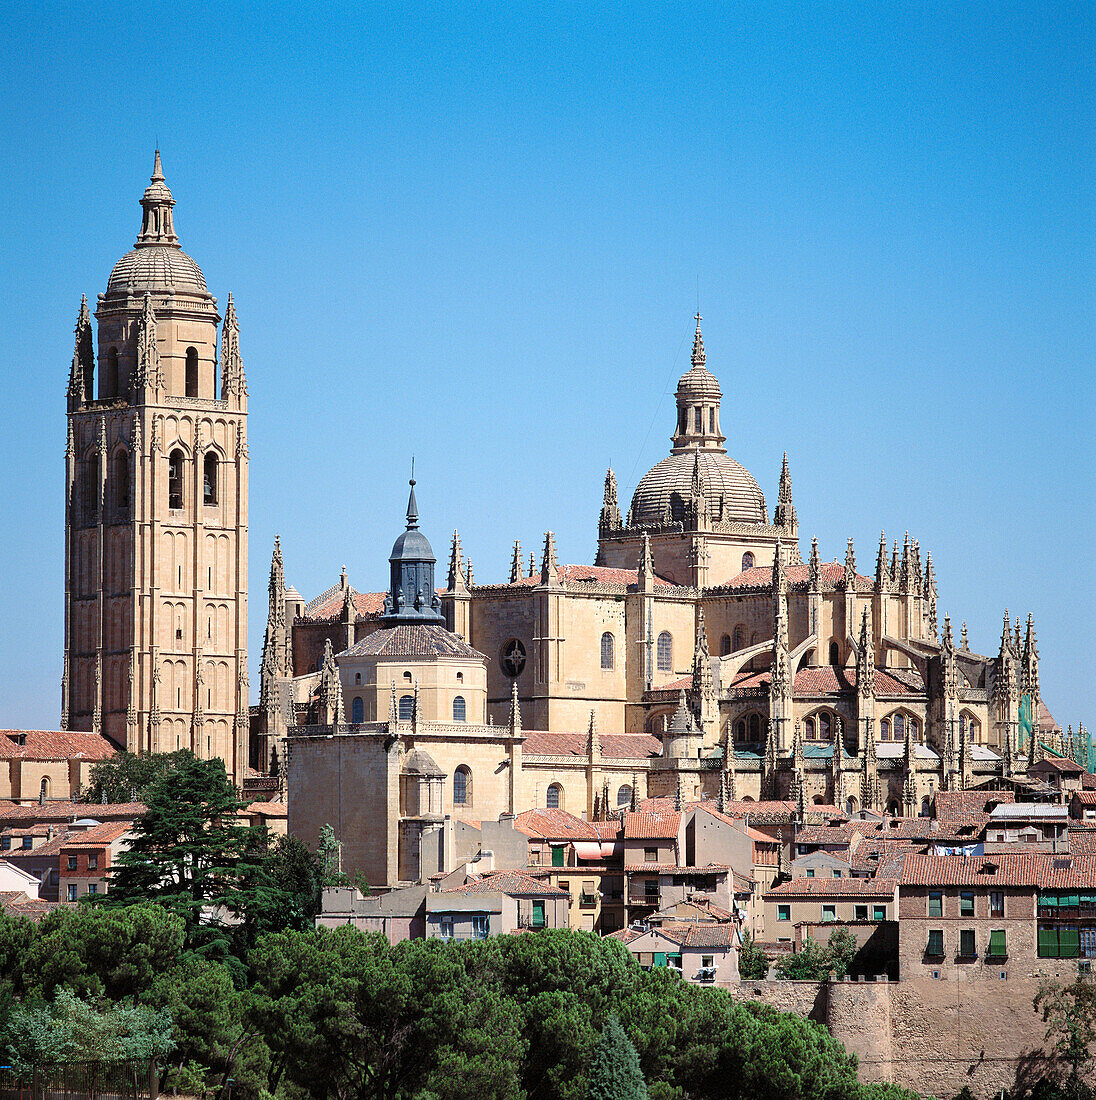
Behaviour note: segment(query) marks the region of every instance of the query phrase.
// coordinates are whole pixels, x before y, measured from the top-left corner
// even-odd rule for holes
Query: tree
[[[831,962],[828,950],[808,935],[799,951],[783,955],[776,961],[776,969],[780,979],[819,981],[824,980],[828,974]]]
[[[1055,1054],[1071,1068],[1066,1093],[1073,1098],[1091,1095],[1081,1078],[1081,1070],[1091,1059],[1090,1047],[1096,1036],[1096,986],[1077,978],[1069,987],[1055,981],[1041,984],[1033,1002],[1034,1007],[1047,1025],[1046,1040],[1052,1043]]]
[[[766,978],[771,964],[771,959],[765,952],[756,945],[750,932],[745,931],[742,938],[742,946],[739,953],[739,974],[741,980],[762,980]]]
[[[859,944],[852,932],[848,928],[838,927],[831,932],[827,942],[827,951],[832,972],[835,978],[840,979],[847,976],[853,959],[859,950]]]
[[[609,1016],[602,1030],[601,1037],[595,1049],[588,1079],[588,1100],[647,1100],[647,1090],[636,1049],[621,1026],[614,1013]]]
[[[90,771],[88,786],[79,793],[78,800],[85,803],[121,803],[145,800],[150,789],[160,779],[194,757],[190,750],[179,750],[174,752],[136,755],[128,752],[120,752],[108,759],[96,763]]]
[[[49,1006],[16,1008],[12,1011],[8,1024],[8,1048],[13,1067],[22,1073],[41,1063],[73,1061],[141,1061],[163,1057],[173,1049],[170,1014],[128,1004],[112,1005],[101,1011],[79,999],[69,990],[60,990]]]

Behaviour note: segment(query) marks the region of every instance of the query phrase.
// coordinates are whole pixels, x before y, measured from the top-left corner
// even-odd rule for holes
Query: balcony
[[[579,902],[580,906],[589,907],[596,906],[598,899],[598,895],[595,893],[590,893],[583,891],[579,896]]]

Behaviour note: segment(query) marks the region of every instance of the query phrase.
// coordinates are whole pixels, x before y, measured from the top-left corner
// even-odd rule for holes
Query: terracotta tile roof
[[[894,877],[886,872],[896,867],[896,860],[914,850],[914,842],[910,840],[882,838],[873,836],[869,837],[857,834],[849,845],[849,861],[850,870],[856,872],[867,872],[884,877]]]
[[[341,616],[344,600],[343,590],[340,584],[336,584],[312,600],[304,609],[302,617],[314,621],[326,621]],[[386,592],[366,593],[359,592],[351,586],[351,595],[358,617],[373,617],[379,615],[383,609],[383,603]]]
[[[734,947],[736,933],[733,925],[726,923],[700,923],[667,921],[651,929],[683,947],[698,948]]]
[[[1029,766],[1029,773],[1033,771],[1046,770],[1054,771],[1064,775],[1076,775],[1084,773],[1086,769],[1076,762],[1066,758],[1058,758],[1048,757]]]
[[[285,817],[287,814],[287,807],[286,803],[278,801],[257,801],[249,804],[244,811],[245,814],[253,814],[257,813],[270,817]]]
[[[133,820],[143,815],[148,808],[141,802],[117,803],[84,803],[68,801],[56,801],[43,804],[37,802],[25,805],[0,805],[0,824],[24,826],[41,822],[50,823],[70,823],[79,819],[93,819],[101,822],[107,820]]]
[[[58,907],[60,903],[31,898],[23,891],[2,891],[0,895],[0,912],[9,917],[14,918],[22,917],[35,923],[39,921],[46,915]]]
[[[588,736],[584,733],[559,733],[539,731],[527,731],[523,745],[524,754],[586,757]],[[599,735],[602,756],[607,758],[644,760],[661,754],[661,743],[656,737],[646,734],[603,734]]]
[[[374,631],[353,646],[341,652],[340,657],[376,656],[411,657],[452,657],[478,660],[485,659],[485,655],[474,649],[459,636],[438,625],[405,624]]]
[[[506,870],[484,874],[484,876],[442,893],[476,894],[503,893],[510,896],[561,897],[569,896],[568,891],[538,881],[526,873],[516,870]]]
[[[567,583],[593,582],[608,585],[633,586],[638,584],[637,570],[631,570],[575,564],[559,566],[560,579]],[[532,587],[541,585],[539,569],[536,573],[521,577],[516,582],[491,587]],[[655,574],[654,581],[655,587],[671,587],[674,583]]]
[[[1096,856],[1096,829],[1069,829],[1068,834],[1071,854],[1089,856]]]
[[[132,830],[133,822],[129,821],[111,821],[83,830],[68,832],[65,843],[60,847],[65,848],[99,847],[113,842]]]
[[[676,839],[680,823],[680,813],[674,811],[663,813],[650,813],[649,812],[628,812],[625,816],[624,833],[625,839]]]
[[[895,889],[895,880],[879,878],[871,879],[846,877],[836,878],[819,877],[794,879],[764,893],[763,898],[768,899],[774,897],[881,897],[893,898]]]
[[[971,790],[962,791],[938,791],[933,799],[936,818],[941,824],[958,819],[965,819],[972,815],[983,815],[989,812],[988,806],[992,804],[1013,803],[1016,799],[1013,791],[990,792]]]
[[[560,809],[543,809],[539,808],[526,811],[517,815],[514,821],[514,827],[525,835],[541,839],[588,839],[595,840],[599,839],[599,834],[592,824]]]
[[[751,588],[772,589],[772,566],[757,566],[742,572],[719,587],[726,588]],[[819,564],[820,586],[823,590],[832,589],[844,579],[844,563],[833,561]],[[798,587],[806,587],[809,581],[809,566],[805,564],[789,566],[786,571],[789,588]],[[857,591],[871,591],[874,586],[874,579],[857,574]]]
[[[1076,799],[1080,804],[1087,805],[1096,805],[1096,790],[1082,790],[1073,792],[1072,797]]]
[[[624,928],[607,934],[604,938],[611,938],[627,944],[645,933],[629,928]]]
[[[857,680],[856,669],[830,666],[801,668],[794,676],[793,689],[796,694],[804,696],[849,693],[855,691]],[[876,668],[875,673],[875,692],[879,696],[924,694],[924,684],[916,670],[908,669],[894,669],[884,670]],[[731,690],[766,687],[772,678],[769,670],[758,672],[741,671],[732,681]]]
[[[118,751],[116,746],[106,738],[90,732],[72,731],[0,729],[0,759],[63,760],[72,759],[98,761],[111,757]]]
[[[715,801],[692,802],[683,804],[685,809],[702,808],[716,817],[737,824],[747,816],[751,824],[768,825],[792,824],[796,815],[796,803],[788,801],[771,801],[745,802],[726,802],[724,811],[719,811]],[[674,810],[674,799],[667,797],[641,799],[637,807],[644,812],[669,812]],[[812,815],[809,809],[808,818]]]
[[[899,875],[900,887],[911,886],[1038,886],[1044,874],[1046,857],[1038,854],[1009,854],[975,857],[910,854],[903,859]]]

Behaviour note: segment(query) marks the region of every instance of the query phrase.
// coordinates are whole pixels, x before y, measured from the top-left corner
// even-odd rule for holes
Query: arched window
[[[896,799],[892,799],[887,802],[886,812],[892,816],[901,816],[901,805]]]
[[[759,714],[755,713],[749,716],[748,720],[749,740],[752,742],[760,742],[760,726],[761,722]]]
[[[821,713],[819,716],[819,739],[823,741],[831,741],[831,721],[829,713]]]
[[[897,713],[893,716],[893,741],[903,741],[905,737],[905,720],[904,715]]]
[[[117,510],[123,511],[129,508],[130,502],[130,482],[128,456],[125,451],[120,451],[114,456],[112,477],[115,506]]]
[[[921,802],[920,817],[930,817],[930,812],[931,802],[930,797],[926,796],[922,798]]]
[[[100,460],[98,455],[94,455],[87,461],[83,491],[83,508],[85,522],[89,524],[98,522],[100,493]]]
[[[741,742],[746,742],[747,727],[745,719],[738,721],[735,727],[735,739]]]
[[[607,631],[602,634],[601,639],[601,668],[605,670],[610,670],[614,668],[614,637],[612,633]]]
[[[458,695],[454,697],[453,704],[453,718],[454,722],[466,722],[466,702],[463,696]]]
[[[458,683],[463,683],[464,679],[464,674],[459,670],[456,674],[456,679]]]
[[[43,777],[40,786],[40,800],[44,801],[49,797],[50,791],[50,781],[48,777]]]
[[[544,800],[544,804],[550,810],[563,810],[563,788],[557,783],[553,783],[548,789],[548,793]]]
[[[854,797],[849,797],[846,801],[846,811],[850,816],[858,812],[859,805],[857,799]]]
[[[890,724],[887,719],[883,719],[880,723],[880,740],[885,741],[890,740]]]
[[[720,641],[720,656],[728,656],[732,651],[732,646],[730,634],[723,634]]]
[[[623,784],[618,788],[617,795],[617,808],[625,808],[630,805],[632,797],[632,787],[628,784]]]
[[[737,625],[734,630],[732,649],[736,652],[744,648],[745,644],[745,628],[741,625]]]
[[[979,723],[969,715],[963,714],[960,719],[961,725],[961,735],[970,743],[976,743],[979,727]]]
[[[189,398],[195,398],[199,396],[198,389],[199,376],[198,365],[198,354],[196,349],[192,347],[187,347],[186,354],[185,396]]]
[[[218,498],[218,459],[216,454],[212,452],[207,452],[204,457],[203,478],[203,504],[208,505],[216,505]]]
[[[360,686],[361,682],[361,673],[355,673],[355,684]]]
[[[809,718],[804,721],[804,736],[805,740],[815,740],[816,736],[816,729],[814,719]]]
[[[117,397],[119,393],[119,370],[118,351],[115,346],[108,350],[105,370],[100,379],[100,399]]]
[[[909,734],[912,740],[918,740],[919,728],[917,721],[911,718],[908,721]]]
[[[177,510],[183,508],[184,492],[184,478],[183,474],[184,458],[182,451],[177,449],[171,452],[169,457],[168,476],[168,503],[169,509]]]
[[[403,680],[408,683],[412,683],[412,675],[410,671],[405,671],[403,674]]]
[[[657,641],[657,669],[661,672],[668,672],[673,670],[673,642],[671,633],[664,631],[659,634]]]
[[[364,721],[364,700],[360,697],[356,697],[352,700],[351,713],[351,721],[356,724]]]
[[[839,644],[835,641],[831,641],[829,648],[829,661],[830,665],[835,666],[839,664]]]
[[[453,777],[453,805],[467,805],[471,803],[472,792],[471,775],[470,769],[464,765],[456,767]]]
[[[741,563],[741,567],[743,571],[753,568],[755,564],[755,558],[753,552],[746,551],[742,556]]]
[[[411,721],[414,709],[414,699],[412,695],[404,695],[400,697],[398,705],[398,719],[401,721]]]

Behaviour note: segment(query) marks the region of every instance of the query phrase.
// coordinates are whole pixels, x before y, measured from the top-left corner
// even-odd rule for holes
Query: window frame
[[[927,901],[927,915],[931,918],[935,917],[938,918],[943,918],[943,891],[929,891]]]
[[[959,917],[973,917],[975,913],[976,904],[974,891],[960,891],[959,896]]]
[[[604,671],[612,671],[615,667],[615,635],[610,631],[604,631],[601,636],[600,645],[600,651],[601,669]]]
[[[669,631],[664,630],[659,633],[656,644],[656,668],[658,672],[673,672],[673,637]]]
[[[959,938],[957,948],[957,958],[966,959],[970,959],[977,958],[977,948],[976,933],[975,929],[961,929],[959,933]]]
[[[777,916],[776,918],[778,922],[790,922],[791,918],[790,909],[791,908],[790,904],[777,904]]]
[[[928,929],[928,938],[924,954],[928,957],[935,958],[942,958],[945,956],[944,933],[944,929]]]

